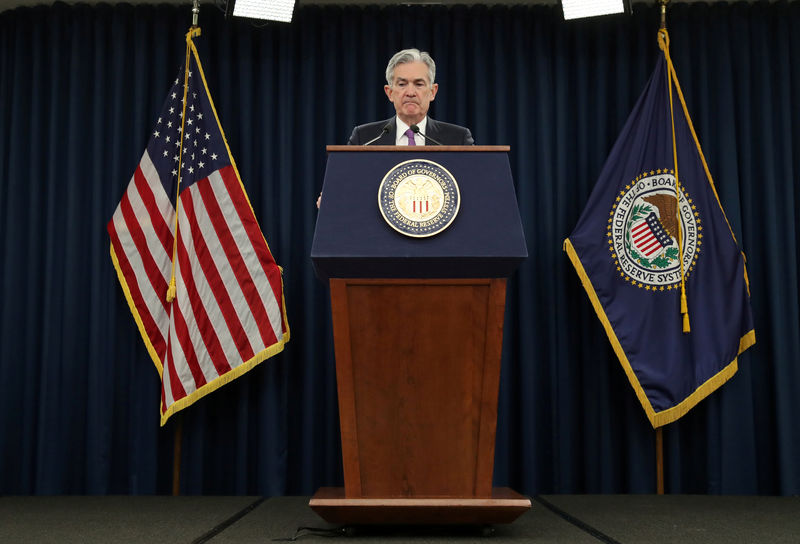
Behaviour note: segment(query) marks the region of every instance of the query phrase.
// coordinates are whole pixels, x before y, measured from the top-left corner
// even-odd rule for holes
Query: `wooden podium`
[[[311,498],[310,507],[328,522],[347,524],[482,524],[509,523],[530,508],[530,500],[507,488],[492,488],[492,482],[506,283],[506,278],[527,255],[505,146],[370,147],[331,146],[311,256],[319,277],[330,283],[345,488],[322,488]],[[384,221],[377,207],[377,190],[385,174],[398,163],[417,158],[433,161],[450,171],[459,184],[462,206],[450,228],[430,238],[409,238],[395,231]]]

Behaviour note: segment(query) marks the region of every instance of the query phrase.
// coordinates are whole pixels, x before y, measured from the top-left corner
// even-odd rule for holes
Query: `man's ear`
[[[432,90],[432,96],[431,101],[435,100],[435,97],[437,93],[438,89],[438,83],[434,83],[431,90]]]
[[[389,85],[385,85],[384,88],[387,97],[391,102],[391,88]]]

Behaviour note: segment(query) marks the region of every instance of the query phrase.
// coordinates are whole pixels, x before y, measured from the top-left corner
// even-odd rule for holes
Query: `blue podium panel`
[[[317,275],[322,281],[331,278],[474,278],[510,276],[527,254],[506,148],[498,146],[433,148],[383,147],[379,149],[348,146],[331,146],[323,186],[322,202],[318,214],[311,255]],[[460,188],[460,210],[447,229],[433,236],[421,238],[409,237],[394,230],[384,219],[378,205],[379,186],[386,175],[399,164],[414,159],[422,159],[436,163],[451,173]]]

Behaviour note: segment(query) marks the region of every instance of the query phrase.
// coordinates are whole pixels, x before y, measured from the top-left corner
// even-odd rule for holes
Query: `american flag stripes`
[[[209,93],[197,52],[190,35],[187,39],[188,79],[182,67],[171,89],[142,158],[108,226],[111,243],[111,254],[118,276],[143,339],[162,378],[161,422],[162,426],[170,416],[282,350],[290,335],[284,304],[281,271],[274,260],[258,224],[231,155]],[[175,299],[168,301],[167,292],[173,272],[174,259]],[[184,81],[188,80],[185,110],[183,106]],[[176,191],[180,190],[176,211]]]
[[[631,231],[632,241],[635,247],[648,258],[662,250],[667,246],[672,245],[673,241],[661,226],[657,217],[653,211],[645,219],[633,224]]]

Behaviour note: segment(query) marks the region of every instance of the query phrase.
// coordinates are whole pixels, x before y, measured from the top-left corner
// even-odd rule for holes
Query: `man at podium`
[[[345,525],[448,524],[480,525],[511,522],[531,508],[530,499],[508,488],[493,486],[494,462],[507,279],[528,255],[508,158],[509,146],[473,146],[468,129],[427,118],[428,107],[437,93],[433,62],[427,54],[410,49],[395,54],[387,67],[386,95],[397,111],[391,119],[355,128],[349,145],[329,146],[324,183],[326,201],[317,218],[311,255],[318,277],[329,284],[335,357],[344,486],[319,488],[308,505],[328,522]],[[431,145],[423,150],[404,146]]]
[[[388,63],[386,70],[387,85],[383,88],[389,100],[394,104],[397,115],[387,120],[370,123],[355,127],[347,144],[356,145],[473,145],[474,141],[468,128],[435,120],[427,116],[430,103],[434,100],[439,87],[435,80],[435,62],[427,52],[421,52],[417,49],[405,49],[394,54]]]
[[[348,141],[348,145],[396,145],[400,146],[429,145],[474,145],[474,140],[468,128],[435,120],[427,116],[430,103],[434,100],[438,90],[438,85],[435,81],[435,62],[429,54],[414,48],[402,50],[394,54],[388,63],[386,70],[387,85],[383,88],[389,100],[394,104],[397,114],[390,119],[366,124],[355,127]],[[316,208],[320,207],[322,195],[321,192],[316,201]]]

